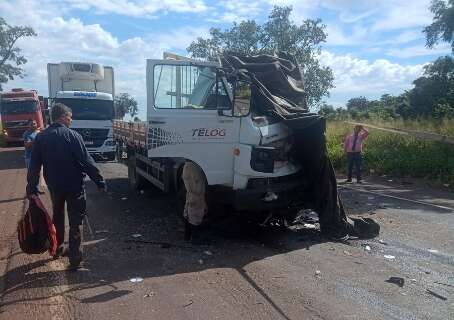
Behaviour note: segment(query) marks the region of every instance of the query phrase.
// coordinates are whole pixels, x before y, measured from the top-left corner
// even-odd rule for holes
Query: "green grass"
[[[381,131],[369,128],[370,134],[365,144],[364,153],[364,172],[379,175],[387,174],[397,177],[409,177],[424,178],[437,181],[454,187],[454,145],[446,144],[438,142],[419,140],[415,138]],[[327,127],[327,144],[329,155],[335,168],[341,171],[345,171],[346,165],[346,158],[341,145],[346,135],[352,132],[353,126],[340,121],[330,121]],[[419,126],[418,122],[412,123],[411,126],[407,123],[405,127],[400,128],[412,129],[420,131],[430,131],[426,129],[432,128],[431,132],[444,133],[450,133],[453,129],[454,122],[449,120],[442,124],[424,123]],[[388,122],[387,127],[393,127]]]

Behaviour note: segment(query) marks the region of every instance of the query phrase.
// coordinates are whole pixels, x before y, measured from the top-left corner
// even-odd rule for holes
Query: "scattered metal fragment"
[[[450,284],[448,284],[440,282],[434,282],[434,283],[446,286],[453,287],[454,287],[454,285]]]
[[[391,255],[384,255],[384,258],[390,260],[394,260],[395,258],[395,256]]]
[[[432,295],[442,300],[446,301],[447,299],[447,298],[429,289],[426,289],[426,293],[427,292]]]
[[[398,285],[399,287],[403,287],[405,282],[404,278],[400,277],[391,277],[384,282],[386,282]]]
[[[183,307],[187,307],[193,304],[194,303],[193,300],[190,300],[190,302],[184,305],[183,306]]]
[[[133,277],[135,278],[131,278],[130,281],[130,282],[134,283],[138,283],[143,281],[143,278],[139,277]]]

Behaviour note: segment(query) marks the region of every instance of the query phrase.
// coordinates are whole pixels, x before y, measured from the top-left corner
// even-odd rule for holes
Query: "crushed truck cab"
[[[324,118],[308,111],[302,76],[297,64],[290,56],[268,56],[244,57],[225,55],[220,58],[220,64],[183,59],[147,60],[147,122],[129,123],[118,121],[114,122],[114,136],[117,142],[120,160],[125,154],[128,159],[128,173],[132,187],[139,187],[146,180],[162,190],[179,194],[185,192],[181,177],[182,166],[189,161],[197,165],[204,174],[209,200],[216,203],[226,203],[237,209],[249,212],[294,214],[301,207],[311,208],[319,213],[322,231],[347,230],[348,225],[344,210],[338,197],[335,174],[326,152]]]

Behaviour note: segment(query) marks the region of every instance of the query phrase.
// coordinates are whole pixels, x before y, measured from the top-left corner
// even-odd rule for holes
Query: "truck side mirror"
[[[240,117],[248,115],[250,111],[251,101],[251,85],[248,81],[239,80],[235,82],[233,90],[233,116]]]

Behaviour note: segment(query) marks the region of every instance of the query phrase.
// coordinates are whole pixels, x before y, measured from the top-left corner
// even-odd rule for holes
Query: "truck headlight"
[[[254,147],[252,148],[250,164],[252,169],[259,172],[269,173],[273,173],[274,169],[274,163],[278,156],[279,150],[272,147]]]

